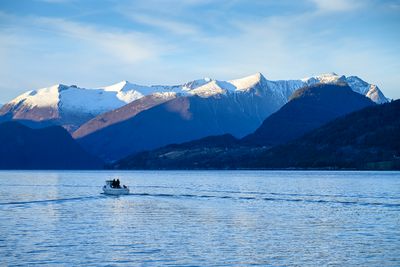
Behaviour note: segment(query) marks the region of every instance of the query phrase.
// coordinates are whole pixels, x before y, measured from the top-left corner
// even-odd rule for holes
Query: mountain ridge
[[[361,109],[376,104],[366,97],[352,91],[347,84],[315,84],[308,87],[299,89],[294,93],[290,101],[279,110],[266,118],[261,126],[253,133],[239,140],[232,140],[229,136],[224,144],[223,136],[210,137],[183,143],[163,147],[129,156],[116,162],[117,168],[142,168],[159,169],[182,168],[186,169],[197,168],[236,168],[241,166],[242,162],[253,160],[263,151],[280,144],[289,142],[339,117]]]
[[[225,81],[207,78],[195,80],[178,85],[161,85],[145,86],[124,81],[108,86],[97,88],[82,88],[75,85],[68,85],[59,84],[44,88],[28,91],[22,94],[0,107],[0,116],[2,121],[11,120],[31,120],[39,123],[49,121],[54,124],[63,126],[72,132],[91,119],[99,115],[121,107],[145,96],[153,94],[178,94],[184,96],[197,95],[203,97],[214,97],[220,94],[263,94],[268,93],[274,98],[278,106],[284,105],[292,93],[299,88],[317,83],[333,83],[344,81],[355,91],[368,97],[377,103],[384,103],[388,100],[376,85],[369,84],[356,76],[340,76],[334,73],[321,75],[297,80],[282,80],[274,81],[266,79],[260,72],[242,78]]]

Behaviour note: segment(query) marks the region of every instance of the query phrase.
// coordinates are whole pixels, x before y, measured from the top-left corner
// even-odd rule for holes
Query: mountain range
[[[250,146],[244,143],[230,135],[213,136],[185,143],[166,146],[152,151],[148,151],[133,155],[114,163],[113,168],[122,169],[353,169],[400,170],[400,99],[383,105],[373,105],[338,118],[287,143],[271,147],[261,146]]]
[[[237,139],[230,135],[215,136],[180,144],[172,145],[130,156],[115,163],[116,168],[162,169],[211,168],[241,168],[252,167],[251,162],[259,157],[261,153],[280,144],[288,143],[321,126],[339,117],[376,104],[366,97],[354,92],[345,84],[316,84],[298,90],[294,93],[289,102],[276,112],[264,120],[263,124],[253,133],[241,139]],[[266,167],[259,163],[259,168]]]
[[[99,164],[97,158],[110,164],[131,158],[143,151],[163,149],[170,144],[188,142],[204,138],[212,143],[214,139],[223,144],[225,135],[235,150],[245,152],[242,147],[259,151],[261,147],[271,147],[286,143],[338,117],[369,105],[385,103],[389,101],[376,85],[370,84],[355,76],[341,76],[334,73],[316,76],[299,80],[285,80],[273,81],[266,79],[260,72],[240,79],[224,81],[205,78],[173,86],[142,86],[124,81],[111,86],[94,89],[85,89],[74,85],[68,86],[60,85],[29,91],[17,97],[0,108],[0,122],[14,121],[34,129],[56,126],[61,126],[67,130],[75,140],[75,144],[81,147],[94,158],[92,162]],[[193,141],[200,148],[202,141]]]
[[[196,80],[179,85],[171,86],[156,85],[152,86],[143,86],[123,81],[113,85],[95,89],[89,89],[81,88],[75,85],[68,85],[58,84],[50,87],[28,91],[0,107],[0,121],[12,120],[30,121],[32,127],[40,127],[52,124],[61,125],[72,133],[83,124],[99,115],[119,108],[125,105],[148,95],[156,95],[160,97],[170,98],[174,96],[199,96],[203,98],[208,98],[220,95],[234,95],[237,99],[244,95],[263,96],[268,98],[271,113],[285,104],[292,93],[299,88],[317,83],[329,83],[346,82],[355,91],[368,97],[376,103],[384,103],[388,100],[376,85],[369,84],[356,76],[341,76],[334,73],[316,76],[299,80],[283,80],[275,81],[267,80],[260,72],[240,79],[224,81],[207,78]]]

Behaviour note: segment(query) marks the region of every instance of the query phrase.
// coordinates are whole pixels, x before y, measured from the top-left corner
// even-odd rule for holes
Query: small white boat
[[[129,194],[129,189],[128,187],[124,185],[121,187],[122,186],[116,187],[118,186],[113,186],[113,180],[107,180],[106,183],[107,184],[103,186],[103,190],[104,194],[111,195],[125,195]]]

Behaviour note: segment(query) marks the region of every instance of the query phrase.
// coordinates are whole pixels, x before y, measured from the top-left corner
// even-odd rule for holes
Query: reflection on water
[[[179,172],[167,171],[163,172],[0,172],[0,265],[32,265],[37,264],[60,265],[109,265],[124,266],[147,265],[152,266],[168,265],[227,266],[250,265],[297,265],[304,266],[327,265],[400,266],[400,172],[305,172],[251,171],[217,171]],[[131,195],[118,197],[100,194],[102,185],[106,179],[118,175],[120,180],[131,187]]]

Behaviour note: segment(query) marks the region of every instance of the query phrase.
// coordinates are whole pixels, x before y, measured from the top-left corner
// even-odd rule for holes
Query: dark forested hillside
[[[364,109],[333,121],[325,126],[313,131],[301,138],[288,144],[273,148],[262,153],[257,159],[248,162],[243,166],[255,168],[345,168],[368,169],[400,169],[400,99],[390,103],[376,106]]]
[[[67,131],[60,126],[55,126],[39,129],[32,129],[17,122],[10,121],[0,124],[0,169],[99,169],[103,167],[103,163],[98,159],[90,155],[81,148],[72,138]]]
[[[197,140],[183,143],[170,145],[151,151],[146,151],[130,156],[115,163],[113,167],[115,168],[128,169],[175,169],[218,168],[229,168],[233,162],[232,154],[233,156],[233,149],[237,148],[238,143],[238,139],[229,134],[216,136],[211,136]],[[248,153],[248,148],[246,147],[243,153]]]
[[[132,156],[118,162],[114,167],[126,169],[249,169],[258,169],[317,168],[322,169],[327,168],[332,169],[400,169],[400,99],[393,102],[381,105],[372,106],[339,118],[309,133],[298,139],[286,144],[274,147],[260,146],[246,146],[228,136],[212,137],[179,145],[170,146]]]
[[[294,92],[288,103],[279,110],[264,120],[263,124],[253,133],[244,138],[242,141],[250,145],[275,145],[285,143],[301,136],[307,132],[317,128],[330,121],[338,117],[374,104],[372,101],[364,96],[354,92],[347,84],[318,84],[300,89]]]

